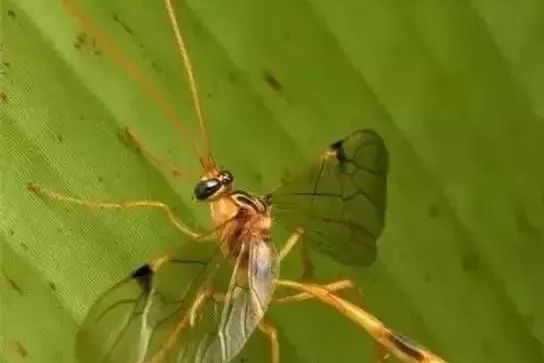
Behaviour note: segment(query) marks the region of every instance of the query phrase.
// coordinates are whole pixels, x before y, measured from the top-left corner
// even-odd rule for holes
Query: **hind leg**
[[[279,342],[277,336],[277,328],[271,323],[263,319],[259,323],[258,327],[264,334],[268,336],[270,344],[270,363],[279,363]]]

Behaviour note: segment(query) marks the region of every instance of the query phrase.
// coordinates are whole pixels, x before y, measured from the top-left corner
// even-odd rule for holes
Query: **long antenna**
[[[213,160],[211,157],[211,150],[210,139],[205,125],[204,118],[199,96],[198,89],[196,83],[193,69],[189,54],[178,23],[174,7],[173,6],[171,0],[164,0],[165,5],[169,19],[176,41],[178,50],[182,58],[185,72],[187,77],[192,97],[193,104],[202,134],[205,140],[206,146],[206,155],[209,161]]]
[[[72,17],[82,24],[85,29],[96,41],[106,54],[122,67],[129,76],[139,84],[142,88],[158,105],[166,116],[173,124],[180,134],[183,139],[188,142],[196,156],[201,160],[202,158],[194,139],[190,135],[188,131],[184,126],[183,122],[177,114],[172,106],[159,92],[142,74],[114,44],[103,34],[96,30],[91,21],[85,17],[81,11],[72,0],[60,0],[61,3]]]

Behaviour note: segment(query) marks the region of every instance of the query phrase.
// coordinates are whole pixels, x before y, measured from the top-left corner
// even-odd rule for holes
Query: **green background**
[[[387,225],[380,243],[379,261],[369,269],[347,268],[314,254],[317,279],[324,282],[346,277],[356,279],[365,297],[365,305],[387,323],[453,362],[544,362],[544,240],[544,21],[544,2],[537,0],[412,0],[266,0],[190,0],[176,4],[195,66],[215,156],[235,174],[238,187],[255,192],[268,192],[307,163],[329,143],[361,127],[373,128],[382,134],[391,153]],[[71,362],[74,334],[88,307],[99,294],[144,261],[178,243],[181,237],[160,213],[145,211],[122,212],[89,210],[39,199],[24,188],[29,180],[77,196],[114,200],[150,198],[168,201],[189,224],[207,226],[206,207],[190,200],[198,166],[186,142],[180,139],[155,103],[105,54],[55,0],[1,0],[0,59],[0,238],[1,242],[0,319],[0,362]],[[194,135],[198,135],[183,74],[161,1],[78,1],[85,13],[169,99]],[[279,324],[282,362],[371,362],[371,340],[343,318],[314,302],[297,305],[270,307],[270,319]],[[127,125],[157,153],[179,164],[185,173],[177,179],[149,164],[119,138],[119,130]],[[256,336],[238,362],[263,362],[268,356],[263,337]],[[284,266],[285,277],[298,276],[296,252]]]

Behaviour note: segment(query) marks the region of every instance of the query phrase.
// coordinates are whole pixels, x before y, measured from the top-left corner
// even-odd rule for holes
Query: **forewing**
[[[364,266],[371,264],[377,258],[376,242],[384,227],[388,166],[388,153],[382,138],[373,130],[365,129],[356,131],[349,136],[332,144],[319,161],[297,175],[276,191],[268,195],[276,218],[292,228],[301,227],[305,230],[305,236],[317,250],[330,256],[343,263]]]
[[[227,363],[239,353],[255,329],[264,314],[273,293],[275,280],[278,275],[278,263],[275,251],[268,242],[258,241],[244,244],[241,252],[248,251],[247,269],[241,260],[233,264],[228,262],[217,247],[214,256],[206,261],[202,256],[212,254],[199,252],[197,257],[186,249],[172,256],[154,271],[153,264],[147,264],[139,268],[128,278],[116,285],[102,296],[91,308],[77,337],[77,353],[80,363],[138,363],[147,362],[176,363]],[[224,297],[220,301],[206,300],[196,309],[194,325],[190,325],[190,312],[198,296],[205,291],[213,291]]]
[[[274,246],[264,239],[246,243],[245,248],[249,248],[247,267],[241,266],[240,261],[235,267],[222,307],[220,319],[217,330],[209,332],[200,347],[199,359],[195,361],[208,363],[217,362],[229,362],[240,352],[263,317],[272,297],[275,287],[275,282],[279,273],[279,263]]]
[[[159,349],[163,337],[172,328],[164,322],[185,316],[201,286],[206,286],[215,275],[217,267],[223,258],[216,245],[192,242],[185,248],[175,251],[169,255],[169,259],[156,268],[153,263],[145,264],[133,272],[131,276],[112,287],[92,305],[78,333],[76,344],[76,353],[79,361],[85,363],[138,363],[148,361]]]

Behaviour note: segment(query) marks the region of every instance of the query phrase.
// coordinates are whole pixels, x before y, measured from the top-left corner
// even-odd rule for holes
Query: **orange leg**
[[[159,201],[151,200],[124,201],[118,202],[110,202],[89,200],[77,198],[46,189],[33,182],[29,182],[26,188],[39,195],[44,196],[50,199],[62,201],[77,204],[81,206],[89,208],[110,209],[134,209],[145,208],[158,209],[165,213],[173,225],[179,230],[185,234],[197,239],[202,236],[201,234],[193,231],[187,226],[175,215],[170,207],[164,203]]]
[[[277,285],[287,287],[312,296],[321,302],[333,308],[354,322],[367,332],[379,345],[402,362],[409,363],[446,363],[443,359],[429,351],[429,350],[409,341],[392,330],[371,314],[350,302],[339,297],[331,292],[326,285],[307,284],[294,281],[284,280],[277,280]],[[383,361],[386,354],[379,354],[379,361]]]
[[[323,285],[319,285],[321,288],[326,290],[330,293],[346,289],[353,289],[356,287],[355,283],[351,280],[341,280],[334,282]],[[315,296],[310,293],[306,292],[301,292],[296,294],[283,297],[275,298],[273,299],[273,303],[281,304],[283,303],[298,302],[306,300],[315,298]],[[386,348],[377,342],[375,343],[376,361],[378,363],[383,363],[388,358],[389,354]],[[362,294],[357,288],[356,291],[362,300]]]
[[[298,302],[310,299],[314,299],[316,297],[312,294],[307,292],[301,292],[296,294],[277,298],[273,298],[273,302],[277,304],[289,303],[294,302]],[[354,281],[349,280],[340,280],[328,284],[322,285],[318,285],[322,288],[326,290],[330,293],[345,289],[351,289],[355,287]]]
[[[168,351],[172,348],[176,341],[183,331],[185,329],[193,325],[197,314],[203,306],[208,300],[218,301],[220,300],[216,300],[216,294],[213,290],[205,288],[201,290],[183,318],[177,323],[172,332],[162,344],[159,350],[154,354],[152,358],[146,361],[145,363],[159,363],[163,361]]]
[[[277,328],[271,323],[264,320],[264,317],[259,323],[258,327],[262,332],[268,336],[270,343],[270,363],[279,363],[279,342],[277,336]]]
[[[301,237],[302,237],[305,231],[301,228],[297,228],[291,235],[286,242],[282,248],[279,253],[279,257],[280,261],[287,256],[299,241],[302,243],[301,253],[301,257],[303,268],[302,279],[306,279],[312,276],[313,272],[313,266],[310,260],[309,255],[307,244],[304,240],[301,241]]]
[[[172,332],[156,354],[151,359],[144,363],[160,363],[164,359],[166,354],[172,347],[185,328],[194,326],[198,314],[205,303],[210,300],[216,303],[225,301],[225,294],[213,291],[212,289],[202,289],[198,294],[193,303],[189,308],[186,314],[174,328]],[[279,343],[277,337],[277,328],[271,323],[264,320],[264,317],[259,323],[258,327],[262,332],[268,336],[271,348],[271,363],[279,363]],[[155,260],[153,266],[157,269],[169,256],[164,256]]]
[[[295,232],[293,232],[284,245],[278,254],[280,262],[284,258],[290,253],[292,249],[298,242],[304,233],[304,230],[300,228],[297,228]]]

